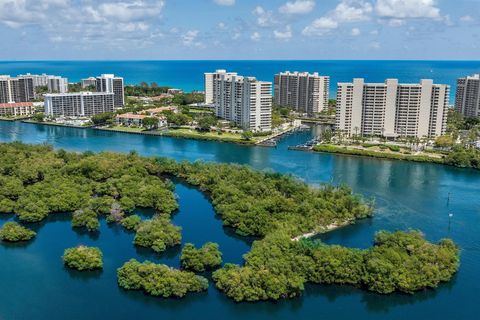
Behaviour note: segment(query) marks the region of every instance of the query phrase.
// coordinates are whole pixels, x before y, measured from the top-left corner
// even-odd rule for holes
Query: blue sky
[[[480,56],[480,0],[216,0],[0,0],[0,60],[60,59],[155,59],[407,59],[439,59],[478,60]]]

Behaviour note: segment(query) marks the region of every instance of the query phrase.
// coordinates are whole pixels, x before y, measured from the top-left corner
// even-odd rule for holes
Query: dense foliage
[[[72,222],[72,227],[76,228],[80,228],[85,227],[89,231],[98,231],[100,225],[97,214],[92,210],[90,209],[82,209],[78,210],[73,213]]]
[[[177,270],[164,265],[160,265],[147,261],[141,263],[133,259],[124,264],[117,272],[118,282],[119,286],[127,290],[142,290],[153,296],[160,296],[165,298],[174,297],[183,297],[190,292],[200,292],[208,289],[208,281],[205,277],[198,276],[190,272]]]
[[[219,249],[219,245],[216,243],[212,243],[210,242],[203,245],[200,249],[196,249],[194,245],[190,243],[187,243],[182,250],[180,260],[183,268],[197,272],[203,272],[214,268],[222,264],[222,254]]]
[[[142,82],[138,85],[129,85],[125,86],[124,91],[125,89],[125,95],[129,96],[150,97],[158,96],[164,93],[167,93],[169,87],[160,86],[159,87],[157,83],[153,82],[149,84],[145,82]]]
[[[455,146],[452,150],[445,158],[445,163],[449,165],[465,168],[469,168],[480,169],[480,150],[472,148],[467,148],[460,146]]]
[[[374,247],[366,250],[351,249],[339,246],[330,246],[311,240],[292,241],[288,235],[277,232],[254,244],[251,251],[245,255],[245,267],[229,264],[212,275],[218,288],[237,301],[274,300],[293,297],[300,295],[306,282],[330,284],[352,285],[385,294],[397,291],[411,293],[426,288],[435,288],[440,282],[450,280],[459,267],[459,249],[449,240],[443,240],[436,244],[428,243],[418,231],[389,233],[381,232],[376,235]]]
[[[398,291],[411,293],[424,288],[435,287],[442,281],[448,281],[458,268],[458,248],[448,239],[435,244],[428,243],[419,232],[399,233],[379,233],[372,248],[365,250],[357,250],[305,240],[296,241],[300,235],[328,231],[332,226],[351,223],[372,214],[372,206],[357,196],[346,186],[335,187],[327,185],[315,189],[293,177],[276,173],[255,171],[245,166],[196,162],[178,162],[162,158],[141,158],[133,152],[126,155],[111,153],[68,153],[62,150],[54,151],[49,145],[33,146],[18,143],[0,144],[0,213],[15,213],[20,220],[31,222],[40,221],[52,213],[74,212],[72,225],[95,230],[98,226],[98,217],[106,216],[108,222],[119,222],[126,228],[135,230],[135,245],[150,248],[158,253],[181,243],[181,228],[171,224],[170,214],[176,210],[178,205],[173,193],[175,185],[164,177],[173,176],[196,186],[210,197],[214,207],[226,226],[233,228],[238,234],[261,237],[245,257],[245,266],[227,264],[215,272],[213,278],[218,288],[237,301],[250,301],[294,297],[302,293],[306,282],[352,285],[383,293]],[[175,270],[147,262],[143,264],[132,260],[118,270],[120,286],[162,296],[184,296],[187,292],[205,290],[208,285],[206,280],[191,273]],[[182,263],[185,268],[199,271],[212,268],[221,262],[221,254],[213,243],[197,249],[187,244],[182,255]],[[93,248],[79,247],[65,252],[64,261],[71,261],[73,267],[88,269],[101,263],[101,253]],[[138,207],[155,209],[157,213],[152,219],[144,221],[131,213]]]
[[[0,240],[11,242],[27,241],[35,237],[36,233],[33,231],[22,226],[15,222],[6,222],[0,229]]]
[[[140,216],[136,215],[131,215],[127,217],[126,217],[121,220],[121,225],[128,230],[135,230],[140,224],[142,220]]]
[[[123,213],[129,213],[136,207],[155,208],[158,212],[168,214],[176,210],[178,205],[173,194],[173,184],[156,175],[158,170],[151,171],[155,164],[134,154],[124,155],[109,153],[98,154],[88,153],[81,154],[69,153],[62,150],[54,152],[51,147],[46,145],[30,146],[18,143],[0,144],[0,212],[16,214],[21,221],[36,222],[43,220],[51,213],[74,212],[72,224],[77,227],[83,226],[95,231],[98,227],[97,215],[108,215],[111,221],[120,221],[123,217]]]
[[[79,246],[74,248],[65,249],[64,254],[62,258],[64,263],[67,267],[81,271],[86,270],[90,270],[99,269],[103,268],[103,256],[101,251],[98,247],[93,247]]]
[[[181,228],[172,224],[171,223],[168,215],[158,215],[152,219],[141,222],[137,227],[134,242],[136,246],[147,247],[152,249],[156,252],[162,252],[168,248],[166,247],[172,247],[181,243]]]
[[[158,163],[164,170],[184,179],[189,183],[197,186],[208,193],[218,214],[222,217],[224,224],[233,228],[241,235],[263,236],[280,228],[288,231],[292,236],[313,231],[322,231],[327,226],[333,223],[353,220],[370,216],[372,212],[371,206],[363,202],[358,196],[354,196],[349,188],[345,186],[338,187],[326,186],[316,189],[290,176],[274,173],[256,171],[244,166],[222,164],[192,163],[183,162],[179,164],[165,159],[158,159]]]

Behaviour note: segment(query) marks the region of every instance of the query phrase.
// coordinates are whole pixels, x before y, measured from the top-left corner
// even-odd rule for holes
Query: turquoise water
[[[68,77],[71,82],[102,73],[114,73],[124,77],[127,84],[135,84],[143,81],[150,82],[156,82],[160,85],[175,87],[187,90],[203,90],[203,73],[213,71],[217,69],[227,69],[244,75],[255,76],[261,80],[272,81],[274,74],[284,70],[317,72],[331,76],[331,97],[335,96],[337,82],[351,81],[355,77],[362,77],[371,82],[382,82],[387,78],[397,78],[403,82],[418,82],[422,78],[432,79],[439,83],[452,85],[452,100],[453,104],[455,80],[459,77],[480,72],[480,61],[0,61],[0,74],[43,73],[56,74]]]
[[[0,121],[0,142],[19,140],[29,143],[50,143],[56,147],[74,151],[109,151],[127,152],[134,149],[141,155],[162,156],[191,161],[199,160],[248,164],[258,169],[290,173],[315,186],[323,182],[346,183],[363,196],[376,198],[375,217],[323,236],[323,241],[354,247],[366,247],[370,245],[375,232],[379,230],[421,229],[432,242],[447,236],[453,238],[461,247],[461,269],[452,281],[434,290],[427,290],[411,296],[398,294],[382,296],[349,287],[329,286],[308,286],[303,297],[294,300],[248,304],[237,304],[226,298],[211,285],[207,293],[193,294],[182,300],[164,300],[147,296],[138,292],[126,292],[118,288],[114,270],[131,258],[148,259],[178,267],[179,248],[173,249],[160,256],[132,246],[133,235],[115,226],[108,226],[103,222],[97,238],[71,230],[68,214],[57,215],[48,222],[37,226],[38,236],[34,241],[23,245],[0,245],[0,320],[19,319],[188,319],[197,318],[246,319],[353,319],[469,319],[480,313],[477,295],[480,285],[480,172],[436,165],[289,151],[288,146],[304,142],[312,136],[312,132],[302,132],[282,139],[277,148],[246,147],[230,144],[118,133],[7,122]],[[207,241],[218,242],[227,262],[242,262],[242,255],[249,250],[251,239],[238,238],[228,229],[224,229],[207,199],[199,191],[177,183],[180,208],[173,221],[183,227],[183,243],[192,242],[199,245]],[[105,267],[102,272],[81,274],[64,269],[60,259],[64,248],[80,244],[97,245],[104,251]],[[0,216],[1,220],[13,219],[11,216]],[[455,214],[449,223],[448,212]],[[141,213],[146,217],[152,213],[147,211]],[[446,202],[450,192],[450,203]]]

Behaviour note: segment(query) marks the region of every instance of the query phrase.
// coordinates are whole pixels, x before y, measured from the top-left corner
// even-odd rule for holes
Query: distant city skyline
[[[268,1],[248,0],[120,0],[0,0],[0,33],[3,39],[0,45],[0,60],[118,60],[161,60],[186,59],[190,60],[221,59],[364,59],[445,60],[477,60],[480,43],[480,1],[462,0],[275,0]]]

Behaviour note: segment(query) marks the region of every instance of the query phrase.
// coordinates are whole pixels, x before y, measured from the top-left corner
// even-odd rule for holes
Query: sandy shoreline
[[[353,220],[350,220],[339,223],[340,222],[335,222],[326,226],[322,230],[318,231],[311,232],[300,235],[291,239],[294,241],[298,241],[302,239],[307,239],[316,236],[316,235],[332,231],[346,226],[351,224]]]

